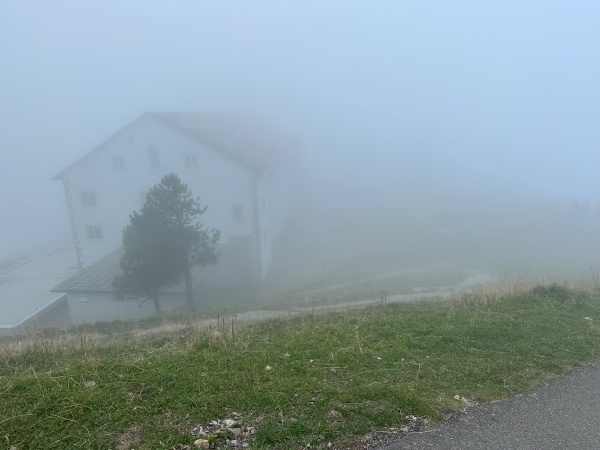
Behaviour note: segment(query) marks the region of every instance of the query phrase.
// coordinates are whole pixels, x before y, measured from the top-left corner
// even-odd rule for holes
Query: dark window
[[[100,225],[87,225],[86,230],[88,239],[93,240],[103,239],[102,238],[102,229]]]
[[[186,167],[197,167],[197,162],[196,155],[185,155],[185,163]]]
[[[156,147],[157,146],[152,145],[148,147],[148,152],[150,167],[153,168],[160,168],[160,163],[158,151]]]
[[[113,168],[117,170],[122,170],[126,167],[125,166],[124,158],[119,156],[114,156],[113,159]]]
[[[88,206],[94,206],[96,205],[96,201],[95,192],[93,191],[81,191],[81,201],[83,205]]]
[[[243,210],[242,205],[237,204],[233,206],[233,218],[237,221],[242,221],[243,219]]]

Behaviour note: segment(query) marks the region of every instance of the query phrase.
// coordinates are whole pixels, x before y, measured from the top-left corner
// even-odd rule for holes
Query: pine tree
[[[194,298],[191,273],[192,266],[197,265],[203,266],[216,263],[218,259],[216,245],[220,237],[220,231],[214,229],[208,230],[196,219],[206,211],[207,207],[201,207],[198,198],[194,198],[188,186],[182,182],[176,174],[170,174],[163,177],[159,183],[150,189],[146,195],[145,202],[139,212],[135,211],[130,215],[130,223],[123,229],[123,245],[124,253],[119,264],[124,273],[114,278],[113,285],[116,290],[116,299],[123,300],[145,296],[153,301],[157,314],[161,312],[159,297],[160,290],[180,282],[182,278],[185,282],[188,308],[194,310]]]

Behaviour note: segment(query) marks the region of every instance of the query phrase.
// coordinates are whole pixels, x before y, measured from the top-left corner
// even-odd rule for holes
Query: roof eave
[[[71,164],[53,177],[52,176],[52,181],[58,181],[63,180],[65,174],[66,174],[73,168],[78,165],[83,161],[87,159],[92,155],[96,153],[111,142],[125,133],[132,127],[139,122],[148,117],[152,115],[148,113],[144,113],[139,117],[98,145],[78,159]]]

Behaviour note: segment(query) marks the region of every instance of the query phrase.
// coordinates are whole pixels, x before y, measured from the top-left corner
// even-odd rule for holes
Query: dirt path
[[[341,302],[329,304],[315,304],[292,308],[287,310],[257,310],[241,312],[219,318],[229,324],[233,319],[237,324],[248,323],[269,319],[286,318],[303,315],[360,308],[374,304],[381,303],[381,297],[353,301]],[[435,298],[448,298],[477,286],[498,281],[495,275],[483,269],[469,271],[470,275],[464,280],[454,285],[431,288],[414,288],[415,293],[407,294],[388,295],[385,300],[386,303],[410,302]],[[34,347],[51,349],[53,348],[75,347],[82,344],[82,334],[67,334],[50,339],[42,339],[38,337],[26,338],[19,341],[0,344],[0,350],[10,354]],[[166,334],[178,331],[189,327],[189,323],[184,324],[170,323],[151,328],[143,329],[131,332],[131,337],[141,339],[158,334]],[[113,336],[96,333],[87,333],[84,338],[88,343],[98,345],[108,345],[114,341]],[[211,318],[207,318],[191,323],[199,329],[205,329],[216,328],[218,320]],[[363,282],[365,280],[359,280],[352,282],[319,289],[324,291]],[[377,279],[399,275],[399,271],[377,275]],[[415,270],[407,269],[400,274],[410,273]]]

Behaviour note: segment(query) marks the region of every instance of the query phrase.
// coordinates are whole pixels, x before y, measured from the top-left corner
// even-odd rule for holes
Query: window
[[[233,217],[235,221],[241,222],[243,219],[243,210],[242,205],[238,204],[237,204],[233,206]]]
[[[113,168],[117,170],[122,170],[126,167],[125,166],[124,158],[119,156],[114,156],[113,159]]]
[[[99,225],[87,225],[86,230],[88,239],[93,240],[97,240],[102,239],[102,227]]]
[[[153,168],[160,168],[160,163],[158,151],[156,147],[157,146],[152,145],[148,147],[148,152],[150,167]]]
[[[95,192],[93,191],[81,191],[81,199],[82,205],[89,206],[94,206],[96,205],[96,201]]]
[[[186,167],[197,167],[197,162],[196,155],[192,155],[185,155],[185,163]]]

